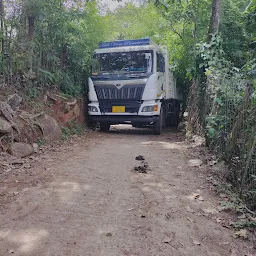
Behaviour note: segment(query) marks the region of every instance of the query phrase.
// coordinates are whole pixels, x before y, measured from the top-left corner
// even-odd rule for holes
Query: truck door
[[[163,93],[165,96],[166,85],[165,68],[165,60],[163,54],[161,52],[157,52],[157,64],[158,80],[157,93],[157,97],[160,97]]]

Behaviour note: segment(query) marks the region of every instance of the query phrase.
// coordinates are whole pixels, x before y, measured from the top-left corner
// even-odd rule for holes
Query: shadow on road
[[[156,137],[157,138],[164,136],[168,136],[171,134],[177,134],[177,129],[173,127],[173,128],[164,129],[161,136],[157,135],[154,135],[153,129],[149,127],[145,128],[135,128],[130,125],[112,125],[110,129],[109,133],[113,134],[117,134],[134,135],[152,135]]]

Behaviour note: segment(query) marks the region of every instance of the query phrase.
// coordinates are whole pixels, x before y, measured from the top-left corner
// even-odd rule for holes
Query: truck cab
[[[175,83],[169,69],[168,56],[166,49],[153,44],[149,38],[136,40],[125,40],[102,43],[99,45],[99,49],[95,50],[92,62],[92,72],[89,78],[89,99],[88,110],[91,121],[100,123],[101,130],[106,131],[114,124],[124,124],[128,123],[136,127],[152,126],[154,130],[155,134],[160,134],[163,127],[169,123],[177,123],[180,100],[178,97]]]

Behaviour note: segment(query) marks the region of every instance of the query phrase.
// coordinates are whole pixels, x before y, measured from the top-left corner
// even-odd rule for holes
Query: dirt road
[[[15,194],[15,198],[1,209],[0,222],[0,255],[53,256],[136,256],[165,256],[169,255],[208,256],[227,256],[256,255],[252,243],[233,238],[230,230],[222,226],[219,220],[229,217],[217,211],[218,200],[206,180],[207,176],[205,167],[189,167],[188,160],[194,155],[194,149],[189,147],[178,135],[173,132],[158,136],[151,135],[151,131],[120,128],[115,128],[109,133],[92,133],[89,138],[61,151],[52,151],[41,156],[38,165],[44,167],[40,176],[41,182],[37,182],[32,186],[28,184],[27,179],[23,181],[25,185]],[[147,173],[137,173],[133,168],[145,164],[135,159],[139,154],[145,157]],[[21,176],[16,176],[21,180]]]

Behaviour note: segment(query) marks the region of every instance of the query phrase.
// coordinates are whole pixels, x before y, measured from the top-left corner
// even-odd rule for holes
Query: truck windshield
[[[132,72],[148,72],[148,73],[152,72],[153,64],[153,51],[133,51],[131,52],[121,52],[107,53],[95,54],[93,58],[93,62],[92,71],[93,73],[104,72],[113,72],[117,71]]]

